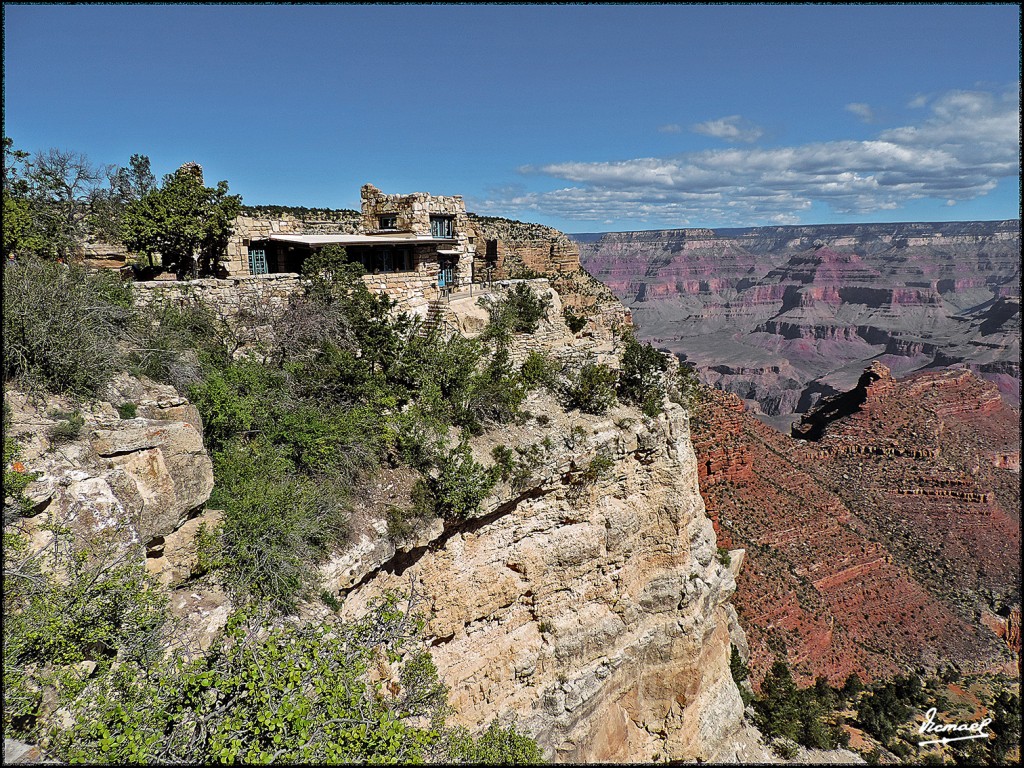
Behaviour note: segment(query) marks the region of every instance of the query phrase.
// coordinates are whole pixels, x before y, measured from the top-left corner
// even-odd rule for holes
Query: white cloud
[[[875,116],[871,107],[865,103],[850,103],[845,106],[845,109],[858,117],[862,122],[869,123],[874,121]]]
[[[480,212],[531,211],[573,220],[603,221],[611,217],[678,227],[691,222],[738,226],[783,221],[794,222],[814,204],[826,204],[838,213],[865,215],[875,211],[899,209],[912,200],[925,198],[957,202],[982,196],[994,189],[999,179],[1017,176],[1020,164],[1019,97],[1017,89],[1001,94],[978,91],[953,91],[930,99],[928,113],[914,124],[885,129],[869,140],[839,140],[776,148],[736,147],[695,152],[664,158],[651,157],[599,162],[561,162],[520,168],[523,174],[548,176],[563,182],[562,188],[546,192],[529,192],[522,188],[494,191],[492,199],[477,202]]]
[[[729,141],[749,143],[756,141],[763,133],[761,128],[738,115],[734,115],[693,125],[692,130],[697,133]]]
[[[680,133],[682,130],[681,126],[677,124],[666,124],[658,127],[658,131],[662,133],[668,133],[672,134],[676,133]]]
[[[925,95],[916,95],[909,103],[908,101],[907,107],[913,109],[918,109],[922,108],[926,105],[928,101],[928,97]]]

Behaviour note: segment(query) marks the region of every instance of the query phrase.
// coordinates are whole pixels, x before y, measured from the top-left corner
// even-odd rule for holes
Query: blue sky
[[[203,164],[208,184],[224,178],[249,203],[358,208],[358,187],[369,181],[386,191],[465,195],[469,210],[548,224],[572,232],[673,227],[883,221],[927,221],[1016,218],[1019,214],[1019,10],[1015,5],[489,6],[20,6],[4,6],[4,132],[23,150],[56,147],[84,152],[95,163],[126,164],[132,152],[150,156],[158,176],[191,159]]]

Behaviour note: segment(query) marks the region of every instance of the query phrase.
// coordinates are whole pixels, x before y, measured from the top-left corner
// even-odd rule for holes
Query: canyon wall
[[[346,592],[345,609],[358,611],[365,601],[383,590],[407,588],[411,578],[420,584],[430,617],[428,624],[435,660],[451,688],[458,719],[473,729],[514,717],[555,758],[563,762],[709,759],[740,726],[743,706],[729,671],[730,621],[727,601],[736,586],[732,574],[717,559],[715,536],[696,487],[697,470],[684,411],[673,405],[658,420],[645,423],[634,409],[618,408],[603,418],[564,414],[547,395],[526,406],[549,415],[548,425],[512,428],[499,439],[515,446],[554,436],[555,447],[531,482],[514,490],[506,485],[490,498],[476,518],[451,526],[404,552],[400,551],[359,577],[364,566],[355,562],[355,586]],[[603,478],[585,480],[586,467],[601,452],[615,461]],[[570,448],[564,438],[574,428],[579,432]],[[474,446],[482,459],[488,440]]]
[[[467,520],[431,520],[408,541],[391,542],[385,534],[387,506],[408,504],[409,468],[386,469],[366,488],[352,514],[353,541],[323,566],[325,589],[340,600],[344,617],[359,614],[370,598],[392,589],[418,594],[427,617],[427,639],[459,721],[477,732],[494,720],[517,723],[543,747],[547,756],[561,762],[717,759],[743,752],[765,758],[743,719],[743,705],[729,665],[732,640],[745,645],[728,602],[736,587],[734,573],[719,559],[713,527],[701,500],[686,410],[670,402],[656,420],[620,404],[601,417],[564,411],[553,394],[533,392],[524,408],[534,416],[470,441],[476,460],[491,465],[494,446],[535,446],[540,458],[527,478],[505,481]],[[207,648],[233,607],[214,576],[196,577],[195,535],[201,523],[216,524],[217,511],[203,509],[213,480],[196,409],[171,389],[121,376],[103,401],[86,405],[82,437],[57,447],[48,436],[55,422],[49,410],[71,404],[35,404],[13,392],[13,429],[24,445],[22,471],[42,473],[27,491],[37,508],[22,524],[39,533],[50,520],[76,518],[84,534],[116,524],[132,550],[170,591],[172,612],[186,621],[194,648]],[[556,294],[552,310],[535,335],[516,335],[511,354],[515,360],[537,347],[566,362],[592,358],[617,365],[621,341],[611,328],[596,322],[576,335],[567,329]],[[448,308],[470,336],[485,322],[474,300],[454,301]],[[331,621],[333,613],[317,601],[302,608],[304,621]],[[113,403],[136,402],[140,418],[120,419]],[[610,326],[629,322],[624,308]],[[221,280],[206,291],[231,290]]]
[[[964,368],[923,372],[898,381],[884,365],[873,363],[850,391],[823,399],[787,437],[754,418],[736,395],[712,389],[691,418],[702,493],[722,545],[747,550],[735,600],[749,643],[755,680],[762,678],[778,653],[786,655],[797,677],[808,683],[820,674],[839,684],[853,671],[869,679],[896,674],[909,667],[936,670],[951,665],[965,671],[1010,671],[1019,663],[1020,556],[1019,420],[1001,399],[997,387]]]
[[[852,388],[865,365],[877,358],[900,376],[929,367],[962,363],[996,384],[1010,404],[1020,404],[1020,228],[1018,220],[995,222],[835,225],[706,230],[670,230],[578,235],[583,265],[632,309],[642,337],[673,351],[697,367],[703,381],[735,393],[782,428],[822,397]]]

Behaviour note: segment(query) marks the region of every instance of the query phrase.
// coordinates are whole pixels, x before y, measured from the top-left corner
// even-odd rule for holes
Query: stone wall
[[[266,275],[233,277],[226,279],[206,278],[188,281],[151,281],[135,283],[135,305],[144,307],[162,299],[180,303],[199,301],[211,309],[221,321],[234,322],[242,315],[255,312],[259,315],[273,314],[280,315],[288,305],[289,297],[300,288],[300,277],[295,274],[270,274]]]
[[[493,217],[470,216],[469,221],[475,232],[476,238],[475,270],[478,281],[484,276],[489,262],[493,267],[492,278],[499,280],[524,277],[532,273],[551,274],[563,274],[579,270],[580,266],[578,245],[563,233],[546,226]]]
[[[161,298],[180,303],[199,301],[206,305],[222,320],[233,323],[243,315],[250,319],[270,320],[278,316],[287,308],[290,296],[300,289],[303,279],[295,273],[279,273],[275,274],[238,276],[224,279],[206,278],[188,281],[150,281],[135,283],[135,302],[137,306],[148,306]],[[396,309],[424,316],[430,301],[438,297],[437,276],[433,271],[367,274],[362,279],[372,293],[385,293],[398,302]]]
[[[431,236],[431,216],[450,216],[453,220],[453,244],[445,250],[457,252],[450,255],[455,267],[455,286],[466,286],[473,278],[474,254],[476,246],[474,233],[470,227],[462,196],[437,196],[419,192],[406,195],[386,194],[371,184],[366,184],[361,189],[362,211],[361,230],[364,234],[381,232],[379,217],[383,215],[394,215],[396,219],[395,231],[410,232],[422,236]]]
[[[249,242],[268,238],[272,234],[282,233],[299,234],[331,234],[336,233],[357,234],[362,217],[355,211],[312,212],[310,216],[298,216],[287,212],[261,211],[257,210],[239,216],[234,220],[223,263],[228,276],[249,276],[248,250]]]

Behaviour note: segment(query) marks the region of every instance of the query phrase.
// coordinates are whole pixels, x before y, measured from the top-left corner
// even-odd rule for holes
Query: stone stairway
[[[418,336],[424,338],[429,336],[442,326],[447,303],[444,298],[439,298],[431,301],[429,305],[425,318],[418,331]]]

